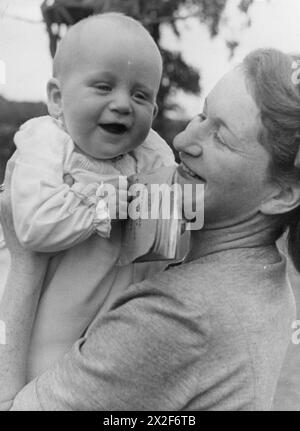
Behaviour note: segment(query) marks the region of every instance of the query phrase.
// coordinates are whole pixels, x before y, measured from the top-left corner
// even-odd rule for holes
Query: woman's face
[[[208,96],[202,113],[192,120],[184,131],[177,135],[174,141],[174,146],[180,153],[181,164],[178,169],[180,183],[204,183],[204,209],[205,225],[226,225],[241,221],[258,212],[261,204],[272,192],[272,185],[268,176],[268,169],[271,159],[269,153],[258,141],[258,135],[262,126],[259,116],[259,110],[248,89],[242,67],[239,67],[225,75],[217,84]]]

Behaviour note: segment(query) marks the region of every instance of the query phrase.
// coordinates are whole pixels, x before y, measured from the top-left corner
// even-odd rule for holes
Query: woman
[[[186,262],[139,284],[130,286],[115,302],[105,315],[96,318],[86,333],[56,365],[25,386],[25,359],[32,322],[40,292],[40,282],[44,274],[46,256],[25,254],[17,245],[12,233],[7,196],[3,198],[2,219],[11,251],[14,270],[10,275],[2,303],[0,319],[5,321],[7,329],[7,346],[1,346],[0,364],[2,409],[25,410],[270,410],[280,370],[291,335],[291,323],[294,318],[294,301],[285,274],[286,262],[274,243],[285,229],[289,227],[289,250],[296,266],[300,270],[300,170],[295,164],[299,148],[300,110],[299,88],[292,82],[292,58],[274,50],[260,50],[250,54],[239,67],[225,75],[208,96],[203,113],[197,116],[175,140],[175,148],[180,152],[181,162],[178,170],[181,183],[205,183],[205,223],[202,231],[192,231],[192,246]]]

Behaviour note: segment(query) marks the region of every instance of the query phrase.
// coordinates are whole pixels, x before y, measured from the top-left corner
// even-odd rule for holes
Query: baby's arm
[[[32,120],[16,134],[15,141],[18,149],[15,159],[15,166],[12,178],[12,187],[11,194],[14,223],[18,239],[24,247],[37,251],[50,252],[64,250],[86,239],[95,232],[104,237],[108,237],[110,233],[110,217],[104,200],[97,198],[96,193],[100,184],[95,183],[87,186],[77,183],[70,187],[64,181],[65,166],[73,148],[67,140],[69,136],[61,130],[60,131],[50,118],[45,118]]]

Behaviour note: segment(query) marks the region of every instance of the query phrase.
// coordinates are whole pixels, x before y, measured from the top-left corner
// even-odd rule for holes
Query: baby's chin
[[[88,149],[83,146],[79,145],[75,142],[74,143],[74,144],[76,151],[89,157],[92,158],[100,160],[112,160],[119,159],[123,157],[123,154],[113,154],[115,153],[109,154],[104,152],[98,151],[92,151]]]
[[[117,152],[111,151],[113,152],[105,151],[96,151],[92,152],[89,152],[85,153],[92,157],[96,159],[108,161],[109,160],[116,160],[121,159],[124,155],[126,153],[122,152]]]

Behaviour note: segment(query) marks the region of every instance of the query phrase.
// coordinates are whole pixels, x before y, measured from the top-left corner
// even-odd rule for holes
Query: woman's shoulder
[[[270,283],[273,287],[275,281],[278,285],[286,283],[286,259],[284,255],[278,252],[276,247],[271,246],[269,247],[262,247],[226,250],[210,254],[191,261],[177,265],[170,265],[168,269],[155,277],[155,285],[170,286],[173,290],[176,287],[182,287],[186,285],[189,290],[195,286],[199,290],[204,289],[205,286],[222,285],[229,287],[236,283],[245,285],[252,284],[256,280],[258,284]]]
[[[212,320],[225,323],[234,330],[237,322],[234,318],[234,313],[237,317],[241,314],[248,319],[248,323],[255,326],[257,321],[268,322],[271,316],[277,313],[286,318],[294,315],[294,305],[293,296],[286,277],[286,260],[284,256],[273,250],[265,250],[266,255],[257,250],[257,256],[253,251],[237,250],[226,253],[220,253],[196,260],[188,263],[173,267],[142,282],[129,287],[126,293],[133,300],[146,303],[151,302],[157,304],[165,303],[167,308],[170,304],[180,305],[176,309],[178,313],[187,310],[191,311],[197,309],[200,315]]]

